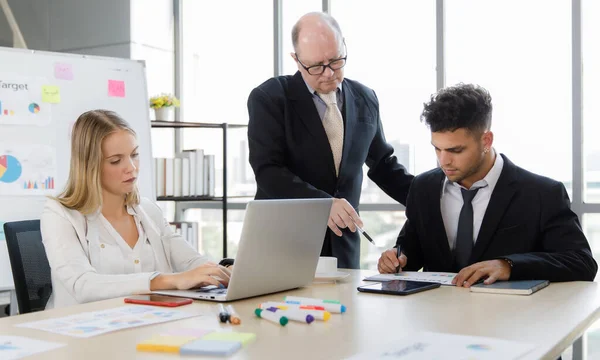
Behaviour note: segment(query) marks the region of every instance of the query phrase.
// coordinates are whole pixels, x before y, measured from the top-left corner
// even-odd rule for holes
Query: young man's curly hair
[[[445,88],[441,90],[436,94],[432,95],[429,103],[424,104],[424,109],[421,116],[421,121],[425,122],[432,132],[439,132],[454,131],[460,128],[465,128],[474,133],[482,133],[490,129],[492,117],[492,109],[491,96],[487,90],[477,85],[461,83],[457,85]]]

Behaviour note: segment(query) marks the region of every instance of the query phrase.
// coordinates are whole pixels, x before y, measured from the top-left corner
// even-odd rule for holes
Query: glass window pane
[[[184,221],[190,221],[197,222],[199,230],[198,249],[201,254],[210,256],[215,261],[220,261],[223,257],[223,238],[222,215],[222,210],[218,209],[190,209],[185,212]]]
[[[293,26],[301,16],[309,12],[318,11],[322,11],[322,0],[282,0],[282,54],[283,70],[282,74],[287,75],[293,75],[298,69],[296,63],[290,55],[293,51],[292,40],[291,32]]]
[[[593,0],[583,0],[582,5],[582,40],[583,62],[583,95],[584,143],[585,195],[584,200],[589,203],[600,203],[600,143],[597,138],[600,133],[600,93],[599,83],[600,79],[600,50],[598,46],[598,34],[600,34],[600,24],[598,20],[600,13],[600,2]]]
[[[247,123],[247,98],[251,90],[271,76],[273,67],[273,43],[272,0],[213,2],[183,0],[184,11],[183,20],[183,82],[184,90],[182,102],[183,119],[190,122],[235,123]],[[226,18],[218,15],[227,14]]]
[[[365,224],[364,229],[373,239],[376,245],[371,244],[368,240],[361,235],[360,239],[361,243],[361,256],[360,263],[362,269],[377,270],[377,266],[378,260],[382,252],[391,248],[395,245],[399,233],[406,219],[404,211],[364,211],[360,214]]]
[[[592,251],[592,253],[597,262],[600,262],[600,214],[584,214],[583,217],[583,224],[582,224],[584,232],[589,243]]]
[[[229,258],[235,258],[237,254],[241,238],[241,234],[242,230],[244,217],[246,212],[245,210],[230,210],[228,213],[228,254],[227,254]]]
[[[195,122],[244,124],[248,123],[247,99],[252,89],[273,75],[273,2],[269,0],[214,2],[183,0],[183,72],[182,121]],[[247,152],[243,154],[241,148],[247,148],[246,131],[242,129],[228,131],[228,151],[232,152],[228,159],[228,184],[242,182],[240,191],[234,186],[228,190],[229,195],[254,195],[253,175],[248,173]],[[215,155],[215,173],[216,195],[222,195],[222,159],[223,153],[222,144],[223,132],[219,129],[185,129],[183,133],[183,149],[203,149],[205,153]],[[228,14],[225,20],[218,14]]]
[[[411,173],[420,173],[436,166],[435,154],[430,144],[430,134],[425,125],[419,122],[423,104],[436,89],[435,56],[435,0],[411,1],[385,0],[372,1],[350,0],[331,0],[332,14],[340,24],[347,44],[348,60],[345,69],[345,77],[359,81],[375,91],[379,100],[381,117],[385,134],[388,141],[395,148],[395,154]],[[363,184],[362,203],[377,202],[395,202],[381,191],[376,185],[367,178],[365,170],[365,180]]]
[[[446,78],[448,86],[459,82],[476,83],[488,89],[492,96],[494,108],[492,129],[495,135],[494,144],[498,151],[505,154],[516,164],[529,170],[562,181],[570,191],[572,178],[571,53],[571,1],[565,0],[554,1],[536,0],[523,1],[511,0],[456,0],[446,2]]]

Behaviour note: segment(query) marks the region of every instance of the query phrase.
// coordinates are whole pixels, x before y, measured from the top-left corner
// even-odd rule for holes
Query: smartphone
[[[174,297],[162,295],[148,294],[150,295],[141,295],[131,296],[124,299],[125,303],[139,304],[161,306],[171,307],[175,307],[184,305],[192,303],[193,299]]]
[[[357,288],[358,291],[365,292],[378,293],[396,295],[407,295],[423,291],[440,287],[441,283],[421,282],[402,280],[393,280],[384,282],[361,286]]]

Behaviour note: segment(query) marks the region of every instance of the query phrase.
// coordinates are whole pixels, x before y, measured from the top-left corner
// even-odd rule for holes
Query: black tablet
[[[399,280],[389,281],[361,286],[356,289],[359,291],[364,292],[379,293],[395,295],[407,295],[423,291],[440,287],[441,283],[422,282]]]

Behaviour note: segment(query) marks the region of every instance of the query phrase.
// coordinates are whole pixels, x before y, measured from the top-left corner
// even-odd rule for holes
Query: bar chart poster
[[[21,145],[13,145],[0,143],[0,195],[9,196],[56,195],[55,179],[56,175],[56,149],[50,146],[37,144]]]
[[[43,102],[43,89],[47,82],[42,78],[25,77],[8,74],[0,73],[0,125],[34,125],[41,126],[48,125],[51,120],[51,104]]]

